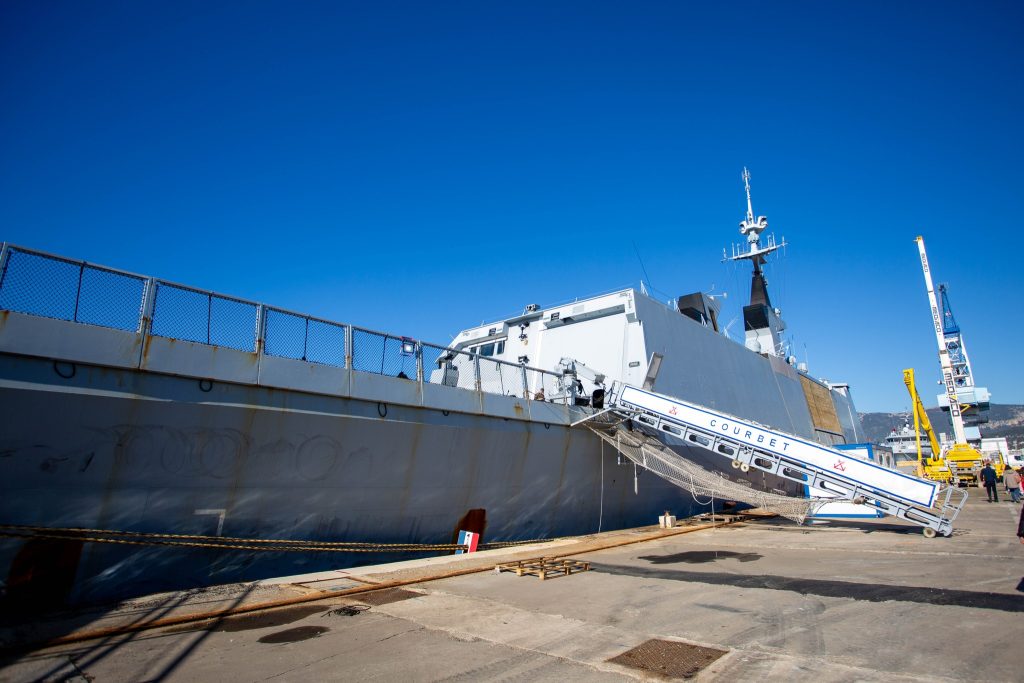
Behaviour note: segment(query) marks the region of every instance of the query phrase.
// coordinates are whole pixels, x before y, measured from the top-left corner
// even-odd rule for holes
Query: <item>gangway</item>
[[[588,425],[597,432],[618,430],[623,422],[638,426],[667,445],[647,455],[666,459],[669,470],[674,467],[673,458],[684,461],[684,457],[671,448],[673,438],[684,445],[699,447],[730,461],[733,468],[747,473],[752,468],[835,494],[840,498],[870,506],[881,512],[921,526],[926,537],[951,535],[953,522],[967,498],[965,491],[883,467],[875,463],[850,457],[847,453],[740,418],[664,395],[616,382],[609,393],[604,410],[588,419]],[[636,448],[620,448],[621,453],[639,464]],[[679,478],[654,470],[671,481]],[[618,424],[606,421],[612,416],[618,419]],[[820,502],[836,502],[835,497]],[[607,438],[614,445],[618,439]]]

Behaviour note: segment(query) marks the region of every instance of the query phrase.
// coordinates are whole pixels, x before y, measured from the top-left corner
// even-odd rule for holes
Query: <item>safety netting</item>
[[[751,484],[731,480],[719,472],[710,471],[671,448],[655,436],[646,433],[639,429],[627,429],[619,424],[596,421],[586,423],[594,433],[632,462],[688,491],[700,502],[698,498],[737,501],[777,514],[802,523],[812,510],[822,503],[821,499],[792,497],[755,488]]]

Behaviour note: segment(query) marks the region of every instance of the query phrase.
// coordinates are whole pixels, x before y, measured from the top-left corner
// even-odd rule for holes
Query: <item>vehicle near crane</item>
[[[904,382],[910,395],[914,422],[914,431],[916,436],[917,456],[917,476],[946,483],[951,482],[954,478],[952,471],[943,457],[939,441],[935,433],[916,387],[914,368],[903,370]],[[922,429],[927,436],[931,449],[929,456],[924,458],[922,449],[921,438]]]
[[[963,416],[964,410],[975,406],[979,391],[975,386],[960,331],[953,318],[946,293],[943,287],[943,306],[941,310],[935,293],[923,237],[916,236],[917,243],[939,352],[939,358],[945,392],[939,403],[947,404],[954,435],[954,442],[943,451],[942,456],[951,473],[954,483],[980,485],[980,474],[985,458],[979,450],[968,443]],[[992,465],[1001,479],[1005,465],[998,457]],[[964,404],[958,395],[961,390],[973,403]],[[988,403],[987,390],[982,390]]]

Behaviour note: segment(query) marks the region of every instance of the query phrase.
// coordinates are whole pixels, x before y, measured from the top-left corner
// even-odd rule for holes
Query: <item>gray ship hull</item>
[[[63,378],[49,361],[0,355],[0,400],[7,428],[0,444],[0,519],[9,524],[91,528],[265,539],[274,538],[393,543],[450,543],[469,510],[485,511],[484,541],[547,538],[655,523],[663,509],[686,515],[697,507],[689,494],[648,473],[640,473],[635,494],[633,465],[624,465],[588,431],[555,424],[215,382],[206,393],[191,379],[76,364],[73,378]],[[79,548],[43,548],[34,562],[70,557],[47,590],[72,587],[67,597],[74,602],[103,600],[158,591],[408,558],[394,554],[275,553],[127,546],[86,543]],[[9,567],[25,548],[23,540],[5,539],[0,544],[0,566]]]

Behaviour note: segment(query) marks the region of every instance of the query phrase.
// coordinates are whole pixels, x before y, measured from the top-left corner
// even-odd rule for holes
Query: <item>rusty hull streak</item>
[[[526,427],[523,442],[523,448],[522,455],[514,459],[513,462],[516,469],[512,479],[515,488],[517,492],[523,489],[525,473],[533,435],[533,426],[528,424]]]
[[[419,456],[418,452],[423,430],[426,425],[422,422],[415,422],[413,425],[413,433],[411,441],[411,452],[402,487],[402,495],[398,503],[399,514],[404,516],[412,494],[413,487],[412,484]]]
[[[139,369],[144,369],[148,363],[149,354],[151,347],[151,342],[154,336],[150,334],[145,334],[143,340],[143,345]],[[171,343],[175,340],[171,339]]]
[[[571,429],[566,429],[563,438],[563,444],[561,450],[560,466],[558,483],[555,489],[553,504],[550,509],[551,511],[551,523],[558,512],[558,510],[565,485],[565,475],[569,457],[572,439],[572,434]]]
[[[223,502],[225,524],[230,517],[238,498],[240,486],[244,477],[244,467],[248,465],[251,454],[253,425],[256,418],[256,409],[250,406],[243,410],[241,434],[243,439],[243,446],[237,450],[231,479],[225,502]]]
[[[128,468],[129,464],[126,452],[133,438],[130,434],[121,434],[112,445],[109,455],[110,467],[105,483],[96,517],[96,524],[98,528],[106,528],[115,515],[113,508],[115,492],[123,488],[122,479],[122,470]],[[142,402],[130,398],[126,424],[139,424],[138,412],[143,409]],[[86,548],[83,554],[82,564],[88,566],[94,553],[94,544]]]

